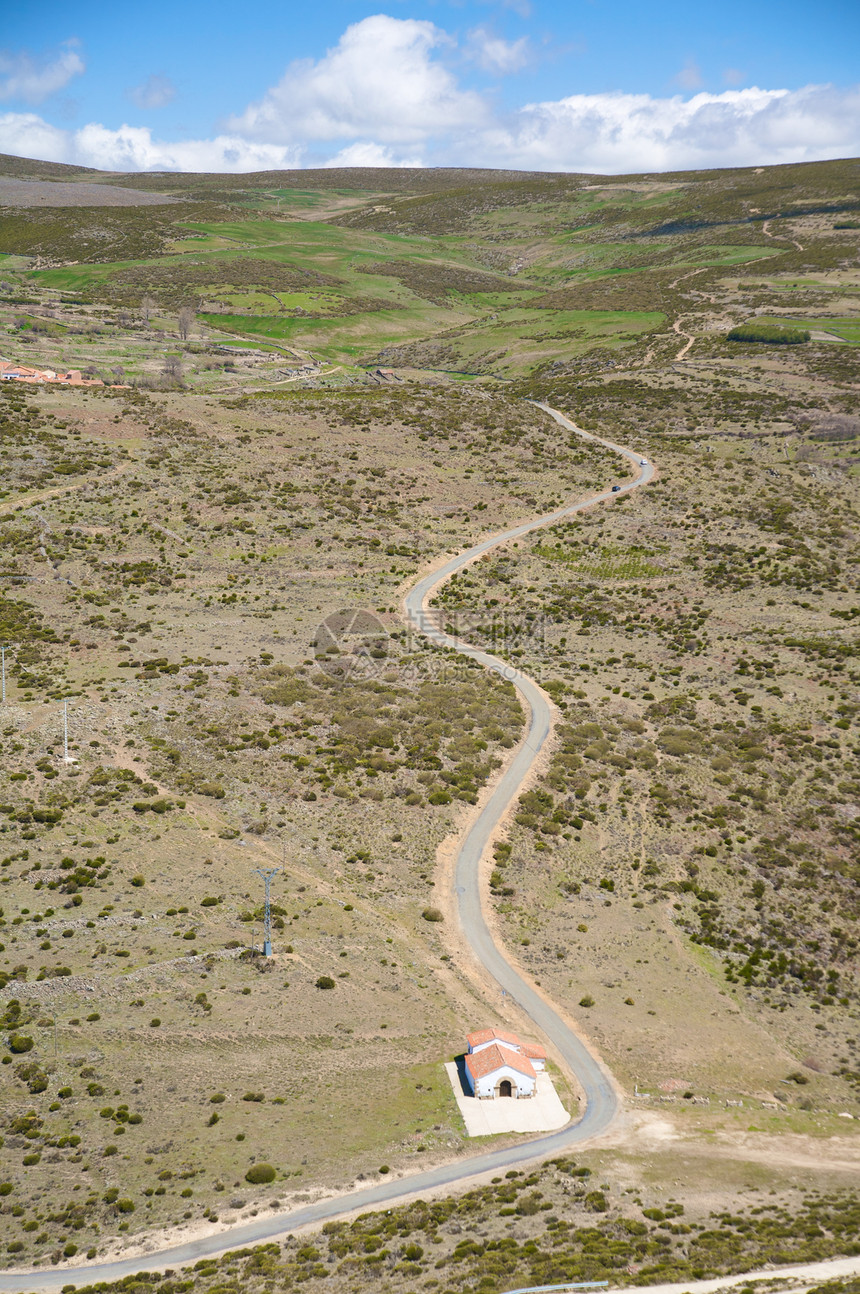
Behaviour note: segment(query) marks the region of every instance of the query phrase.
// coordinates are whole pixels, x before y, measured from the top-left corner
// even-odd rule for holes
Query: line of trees
[[[764,323],[750,322],[734,327],[728,334],[728,340],[737,342],[775,344],[782,345],[796,345],[810,341],[810,332],[806,330]]]

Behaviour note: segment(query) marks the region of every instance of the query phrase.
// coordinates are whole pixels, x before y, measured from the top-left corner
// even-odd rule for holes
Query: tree
[[[176,380],[181,380],[182,374],[182,369],[180,356],[175,354],[165,354],[162,371],[166,377]]]
[[[148,326],[152,314],[156,307],[156,303],[150,296],[144,296],[141,302],[141,317],[144,324]]]
[[[194,309],[190,306],[183,306],[178,313],[178,328],[179,334],[182,340],[187,340],[190,331],[196,317]]]

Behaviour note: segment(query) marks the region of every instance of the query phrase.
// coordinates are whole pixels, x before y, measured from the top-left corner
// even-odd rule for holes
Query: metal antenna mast
[[[265,957],[272,956],[270,890],[272,878],[280,872],[280,868],[265,869],[260,867],[253,870],[263,878],[265,888],[264,911],[264,938],[263,951]]]
[[[0,655],[2,655],[2,704],[6,704],[6,682],[5,659],[6,646],[0,646]]]

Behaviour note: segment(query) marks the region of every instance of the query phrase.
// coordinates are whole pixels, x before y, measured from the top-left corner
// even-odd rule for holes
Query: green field
[[[784,328],[802,330],[815,330],[832,334],[833,338],[854,345],[860,344],[860,317],[855,316],[806,318],[802,319],[773,316],[757,317],[756,322],[777,325]]]

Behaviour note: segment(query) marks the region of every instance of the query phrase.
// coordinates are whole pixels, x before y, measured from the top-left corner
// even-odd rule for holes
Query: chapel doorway
[[[512,1097],[512,1084],[510,1079],[503,1079],[500,1084],[499,1089],[499,1095],[502,1097]]]

